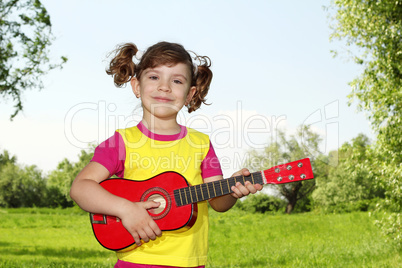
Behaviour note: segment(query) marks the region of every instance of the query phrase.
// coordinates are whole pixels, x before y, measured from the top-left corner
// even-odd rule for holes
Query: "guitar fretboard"
[[[228,194],[232,193],[231,187],[235,185],[238,181],[239,182],[244,185],[246,181],[250,181],[253,184],[263,184],[263,178],[261,172],[255,172],[248,176],[237,176],[222,180],[192,186],[178,189],[174,190],[174,196],[177,206],[181,206],[206,200]]]

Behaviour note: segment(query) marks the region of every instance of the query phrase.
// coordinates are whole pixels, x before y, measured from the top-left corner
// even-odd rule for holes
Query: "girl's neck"
[[[180,126],[175,119],[167,120],[163,120],[155,118],[152,119],[143,117],[142,122],[143,124],[150,132],[161,135],[173,135],[177,134],[181,132],[181,128]]]

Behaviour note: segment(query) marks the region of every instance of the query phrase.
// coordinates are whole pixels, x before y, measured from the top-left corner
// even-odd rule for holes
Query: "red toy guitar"
[[[148,211],[162,231],[169,231],[178,230],[184,228],[190,228],[195,222],[197,215],[197,202],[199,202],[231,193],[231,187],[238,182],[244,184],[247,180],[255,184],[279,184],[311,179],[313,178],[313,173],[311,167],[310,160],[306,158],[300,160],[273,167],[267,170],[253,173],[249,176],[238,176],[223,180],[206,183],[198,185],[190,186],[182,175],[175,172],[165,172],[147,180],[143,181],[138,181],[116,178],[106,180],[100,183],[101,186],[113,194],[127,199],[133,202],[140,202],[149,200],[153,200],[161,203],[159,208]],[[125,249],[135,244],[134,239],[124,227],[119,218],[112,216],[91,213],[90,218],[95,236],[101,245],[108,249],[118,251]]]

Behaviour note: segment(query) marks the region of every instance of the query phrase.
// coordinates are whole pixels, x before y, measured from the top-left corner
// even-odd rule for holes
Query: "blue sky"
[[[46,172],[56,168],[57,164],[65,157],[75,162],[81,149],[85,149],[90,142],[101,142],[113,133],[114,129],[135,124],[140,119],[140,112],[133,109],[139,105],[129,87],[119,89],[114,87],[112,79],[105,74],[108,53],[119,43],[134,42],[141,50],[161,40],[182,43],[186,49],[211,57],[214,76],[208,99],[212,104],[188,116],[184,112],[180,114],[181,122],[209,133],[216,144],[218,156],[229,163],[223,167],[226,175],[241,167],[241,161],[249,148],[259,149],[275,138],[274,130],[285,129],[292,134],[298,125],[309,124],[323,136],[322,152],[326,153],[361,133],[373,138],[369,124],[363,113],[356,113],[356,106],[347,106],[347,96],[351,90],[348,83],[361,72],[359,66],[347,60],[346,54],[333,58],[330,50],[346,51],[343,43],[329,41],[330,32],[328,14],[322,7],[329,5],[329,1],[125,1],[42,0],[50,15],[56,39],[53,43],[51,57],[56,60],[61,55],[68,57],[69,61],[62,70],[55,70],[43,78],[45,88],[41,91],[24,92],[25,110],[12,121],[8,120],[12,110],[12,104],[2,102],[0,108],[0,150],[6,149],[17,156],[20,163],[30,165],[34,164]]]

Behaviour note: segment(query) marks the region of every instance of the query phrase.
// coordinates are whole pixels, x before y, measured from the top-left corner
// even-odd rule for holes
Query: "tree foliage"
[[[2,0],[0,3],[0,94],[7,100],[11,98],[15,106],[14,112],[11,116],[11,119],[17,115],[23,108],[21,95],[24,90],[31,89],[42,89],[43,85],[41,80],[41,76],[45,75],[51,70],[62,66],[68,59],[61,56],[61,63],[50,63],[49,54],[49,47],[54,39],[51,29],[51,24],[50,17],[45,8],[39,0]]]
[[[64,207],[71,206],[73,203],[68,204],[64,196],[60,193],[58,189],[48,187],[46,178],[43,176],[42,171],[35,166],[22,166],[18,164],[15,156],[11,156],[7,150],[0,154],[0,207],[8,207],[12,208],[21,207]]]
[[[0,154],[0,169],[4,166],[8,164],[8,163],[15,164],[17,160],[16,156],[11,156],[7,150],[4,150],[2,154]]]
[[[288,138],[283,131],[278,131],[278,141],[270,144],[262,152],[254,150],[249,151],[249,157],[245,165],[252,170],[264,170],[276,165],[285,163],[308,157],[312,159],[312,154],[319,151],[318,147],[321,140],[318,134],[312,132],[308,126],[301,126],[295,135],[292,135]],[[309,180],[278,185],[274,186],[282,197],[286,198],[288,202],[286,208],[286,213],[291,213],[295,208],[298,202],[303,205],[303,210],[309,210],[310,202],[309,196],[310,196],[315,187],[315,180]]]
[[[351,143],[345,142],[338,151],[338,166],[330,166],[328,175],[317,179],[317,189],[313,192],[314,206],[328,212],[339,212],[362,211],[366,211],[370,208],[373,209],[376,201],[384,197],[384,190],[375,184],[374,174],[365,168],[366,163],[371,160],[369,140],[364,134],[359,134],[356,138],[352,139]]]
[[[88,151],[81,150],[78,162],[72,162],[66,159],[62,160],[58,165],[57,169],[51,172],[48,176],[44,176],[41,171],[35,166],[22,166],[17,163],[15,156],[11,156],[7,150],[0,154],[0,207],[9,207],[13,208],[20,207],[60,207],[64,208],[73,206],[73,202],[69,196],[69,191],[73,180],[81,169],[89,163],[93,155],[94,146]]]
[[[357,100],[359,109],[366,111],[371,122],[373,129],[378,135],[372,149],[373,161],[365,168],[373,173],[378,184],[385,188],[385,201],[380,206],[386,205],[392,212],[386,214],[380,222],[383,230],[391,235],[400,245],[402,243],[401,222],[402,198],[402,137],[401,133],[402,125],[402,1],[394,0],[371,1],[367,0],[336,0],[333,4],[335,11],[332,27],[333,31],[332,38],[346,41],[346,44],[354,48],[352,59],[363,67],[363,73],[351,82],[352,92],[349,97],[353,100]]]
[[[44,206],[46,201],[43,197],[45,194],[46,189],[45,180],[43,180],[41,172],[36,166],[31,166],[23,168],[15,164],[9,162],[0,168],[0,207],[9,207],[13,208],[20,207]]]
[[[262,193],[258,193],[256,194],[247,196],[247,198],[246,198],[240,202],[236,202],[236,207],[240,208],[242,210],[253,213],[261,213],[276,212],[281,209],[282,209],[286,206],[286,202],[284,200],[277,197],[271,196]]]
[[[73,181],[80,171],[89,163],[93,156],[94,152],[94,147],[93,145],[89,151],[81,150],[78,162],[72,162],[67,159],[62,160],[58,165],[57,168],[50,173],[48,179],[48,186],[53,187],[59,190],[66,199],[70,202],[72,201],[69,195],[70,188]]]

